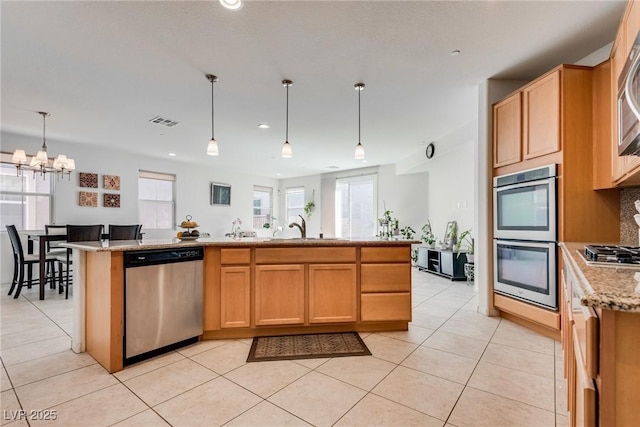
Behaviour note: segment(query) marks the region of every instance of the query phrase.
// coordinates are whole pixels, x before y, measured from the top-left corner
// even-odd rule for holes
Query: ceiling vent
[[[149,120],[150,122],[165,126],[171,128],[179,125],[180,123],[179,122],[168,119],[158,116],[155,117]]]

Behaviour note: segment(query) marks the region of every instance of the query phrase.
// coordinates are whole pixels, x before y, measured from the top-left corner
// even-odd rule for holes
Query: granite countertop
[[[582,292],[581,299],[582,305],[596,308],[640,313],[640,292],[636,292],[640,284],[634,277],[637,273],[640,278],[640,268],[597,266],[588,265],[584,258],[578,253],[584,250],[585,243],[560,243],[564,259],[575,273],[577,284]]]
[[[236,239],[226,238],[222,239],[208,238],[199,238],[195,240],[180,241],[177,237],[168,239],[152,239],[121,241],[113,241],[64,243],[59,246],[94,252],[107,252],[128,251],[185,247],[217,246],[222,247],[306,247],[333,246],[337,247],[346,246],[403,246],[423,243],[418,240],[392,240],[369,238],[371,239],[359,239],[311,238],[304,239],[294,238],[289,239],[271,238],[248,238]]]

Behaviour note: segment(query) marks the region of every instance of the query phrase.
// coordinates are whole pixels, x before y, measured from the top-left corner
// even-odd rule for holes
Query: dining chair
[[[26,285],[29,288],[38,281],[33,279],[33,265],[39,263],[38,256],[30,254],[24,254],[23,246],[15,225],[7,225],[6,227],[12,246],[14,258],[14,273],[10,289],[7,295],[11,295],[16,288],[14,299],[18,298],[22,289],[25,284],[24,278],[25,268],[27,269],[27,278]],[[53,271],[55,267],[56,256],[47,254],[46,262]],[[56,280],[55,277],[51,279]]]
[[[64,241],[47,241],[46,246],[47,254],[51,254],[56,256],[60,255],[64,255],[66,252],[66,248],[61,247],[60,245]],[[45,225],[45,234],[50,235],[66,235],[66,225]],[[50,288],[55,289],[55,280],[52,280]],[[47,270],[46,274],[48,277],[50,273],[49,269],[49,265],[47,265]],[[57,275],[56,274],[55,269],[53,272],[53,276]],[[63,271],[59,271],[60,276]]]
[[[66,225],[67,243],[78,242],[101,241],[104,227],[101,223],[97,225]],[[71,257],[72,249],[68,248],[65,256],[58,256],[57,259],[58,260],[60,269],[64,266],[65,276],[64,291],[65,289],[65,298],[68,299],[69,291],[69,287],[72,283],[70,279],[70,267],[72,263]],[[63,289],[62,279],[60,282],[59,293],[62,293]]]
[[[109,240],[136,240],[140,238],[140,231],[142,227],[142,224],[128,225],[116,225],[110,224],[108,233],[109,237]]]

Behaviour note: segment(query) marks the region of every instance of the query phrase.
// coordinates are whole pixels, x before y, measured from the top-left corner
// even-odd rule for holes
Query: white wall
[[[326,238],[335,236],[334,221],[335,198],[335,179],[374,173],[378,174],[378,208],[377,217],[381,217],[386,209],[393,211],[392,216],[398,218],[401,227],[410,226],[417,232],[415,237],[419,239],[422,227],[429,218],[437,235],[442,238],[448,221],[457,219],[462,230],[470,228],[473,222],[474,205],[472,184],[465,184],[459,189],[453,189],[453,185],[461,179],[473,183],[473,151],[468,149],[460,156],[442,156],[443,164],[432,171],[400,174],[396,173],[396,165],[390,165],[354,170],[350,170],[299,178],[282,180],[280,188],[283,193],[285,187],[304,186],[308,195],[311,188],[320,188],[320,192],[316,190],[316,211],[308,225],[308,236],[316,236],[321,229]],[[284,199],[279,209],[284,210]]]
[[[78,169],[72,175],[70,180],[55,181],[53,216],[54,222],[60,224],[74,223],[79,224],[95,223],[108,224],[129,224],[138,223],[137,179],[139,169],[176,174],[176,222],[180,223],[187,214],[200,224],[199,231],[210,233],[212,237],[222,237],[231,230],[233,220],[238,217],[243,221],[242,230],[252,230],[252,195],[254,184],[272,188],[277,195],[278,181],[274,179],[229,172],[220,172],[203,166],[186,163],[168,157],[164,159],[138,156],[116,151],[109,147],[98,147],[91,145],[72,144],[56,141],[48,144],[51,148],[49,154],[51,158],[59,153],[65,153],[74,158]],[[121,208],[102,208],[102,194],[109,191],[102,189],[102,174],[117,175],[121,177],[121,191],[112,191],[121,195]],[[36,150],[41,144],[41,139],[2,132],[2,151],[11,152],[19,146]],[[212,206],[209,202],[209,185],[211,181],[231,184],[231,206]],[[5,283],[11,280],[13,270],[10,244],[5,230],[1,235],[2,269],[0,280]],[[83,207],[78,206],[78,195],[81,190],[98,191],[100,199],[97,208]],[[78,172],[99,173],[99,189],[90,189],[79,187]],[[176,230],[143,230],[146,238],[170,237],[176,234]],[[277,203],[274,214],[278,218]]]

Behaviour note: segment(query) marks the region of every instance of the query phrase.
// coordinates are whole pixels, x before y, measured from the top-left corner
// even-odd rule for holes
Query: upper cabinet
[[[540,79],[528,86],[522,91],[523,113],[523,159],[530,159],[559,151],[560,145],[560,69]]]
[[[522,128],[521,124],[522,98],[520,91],[498,103],[493,106],[493,122],[494,136],[493,140],[494,148],[494,167],[504,166],[520,162],[522,158]]]
[[[561,113],[560,108],[560,100],[561,68],[542,77],[505,99],[493,105],[494,136],[493,141],[494,147],[494,168],[517,164],[524,160],[536,158],[549,154],[557,152],[561,149],[560,128]]]

